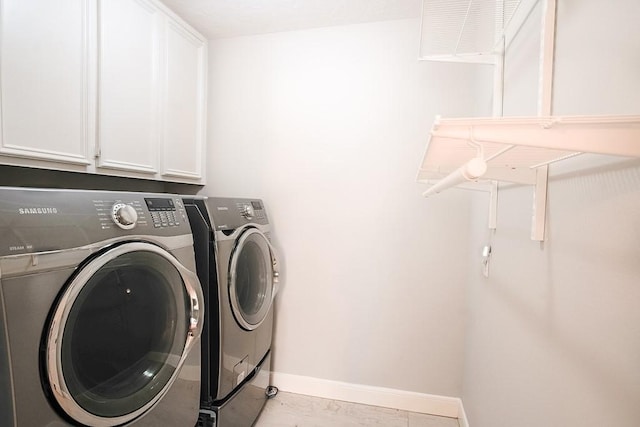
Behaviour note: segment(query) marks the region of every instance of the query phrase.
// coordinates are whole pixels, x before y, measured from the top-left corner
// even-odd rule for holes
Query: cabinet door
[[[198,181],[202,179],[203,162],[205,158],[205,109],[206,89],[205,85],[206,57],[206,41],[170,19],[167,24],[166,49],[166,74],[162,172],[164,178],[172,177]]]
[[[71,0],[60,2],[52,2],[48,0],[1,0],[0,5],[0,32],[1,118],[0,155],[51,161],[58,163],[50,166],[64,169],[64,165],[88,165],[92,163],[89,147],[93,147],[93,106],[94,99],[90,73],[90,46],[92,38],[90,28],[91,2],[87,0]]]
[[[97,167],[138,172],[153,177],[157,171],[157,155],[159,116],[159,97],[158,93],[159,73],[159,31],[161,19],[159,11],[149,2],[142,0],[99,0],[99,73],[98,134],[99,156]]]

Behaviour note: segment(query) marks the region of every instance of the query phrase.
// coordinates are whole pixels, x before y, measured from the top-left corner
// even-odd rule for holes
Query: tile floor
[[[340,427],[363,426],[405,427],[459,427],[457,419],[422,414],[398,410],[338,401],[284,392],[280,391],[273,399],[269,399],[253,427]]]

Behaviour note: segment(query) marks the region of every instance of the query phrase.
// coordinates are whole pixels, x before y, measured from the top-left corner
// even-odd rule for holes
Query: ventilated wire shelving
[[[473,159],[481,160],[487,165],[476,178],[461,176],[459,180],[450,180],[451,186],[463,183],[469,186],[478,181],[495,180],[523,184],[535,184],[537,168],[585,153],[612,155],[628,157],[640,157],[640,116],[555,116],[551,117],[520,117],[436,119],[427,145],[427,149],[418,172],[417,181],[428,184],[442,180]],[[429,189],[424,195],[430,195],[440,192]]]
[[[493,63],[505,30],[513,17],[522,0],[423,0],[423,5],[419,59],[428,60],[455,61],[489,63]]]
[[[501,102],[494,105],[495,117],[446,119],[437,117],[431,130],[424,157],[418,172],[417,181],[430,186],[422,195],[429,197],[450,188],[479,189],[490,192],[489,228],[495,229],[498,183],[503,182],[534,186],[531,239],[544,241],[548,176],[548,165],[585,153],[601,154],[640,158],[640,116],[552,116],[552,86],[556,21],[555,16],[556,0],[424,0],[419,59],[495,64],[494,100],[501,100],[502,90],[503,56],[507,39],[517,33],[536,5],[540,3],[542,12],[540,70],[539,115],[535,117],[500,117]]]

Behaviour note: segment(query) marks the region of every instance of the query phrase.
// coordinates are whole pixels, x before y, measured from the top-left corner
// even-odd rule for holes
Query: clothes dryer
[[[216,419],[218,427],[235,426],[250,426],[255,420],[263,406],[269,392],[274,389],[269,387],[270,353],[273,330],[273,303],[277,290],[279,275],[278,257],[270,239],[270,226],[263,202],[258,199],[220,198],[186,198],[184,202],[192,225],[198,277],[203,284],[208,315],[205,319],[205,344],[203,348],[202,413]],[[213,425],[203,420],[201,425]]]
[[[204,314],[202,290],[196,275],[192,236],[181,198],[168,195],[118,192],[0,188],[0,425],[5,426],[158,426],[191,427],[197,422],[199,406],[201,321]]]

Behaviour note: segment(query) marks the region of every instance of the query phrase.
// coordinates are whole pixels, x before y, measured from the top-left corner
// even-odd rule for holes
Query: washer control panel
[[[124,197],[115,198],[110,200],[106,198],[95,198],[93,202],[99,218],[102,230],[111,229],[115,226],[124,230],[132,230],[140,227],[144,228],[151,226],[156,229],[169,229],[176,232],[175,228],[183,225],[188,226],[185,210],[180,197],[158,197],[154,195],[131,197],[126,193],[121,193]]]
[[[73,190],[0,187],[0,210],[2,217],[0,224],[0,257],[43,252],[51,252],[72,248],[83,248],[94,243],[109,241],[131,237],[136,238],[155,237],[192,236],[187,214],[181,196],[172,194],[92,190]],[[29,261],[34,267],[38,261],[36,257]],[[235,211],[235,202],[232,206]]]
[[[170,198],[144,198],[151,217],[151,221],[156,228],[167,227],[172,227],[179,226],[184,221],[186,221],[184,210],[179,199],[174,200]]]
[[[136,224],[138,219],[138,215],[135,208],[129,204],[121,203],[116,203],[112,206],[111,215],[113,220],[120,228],[128,230],[134,228]]]

